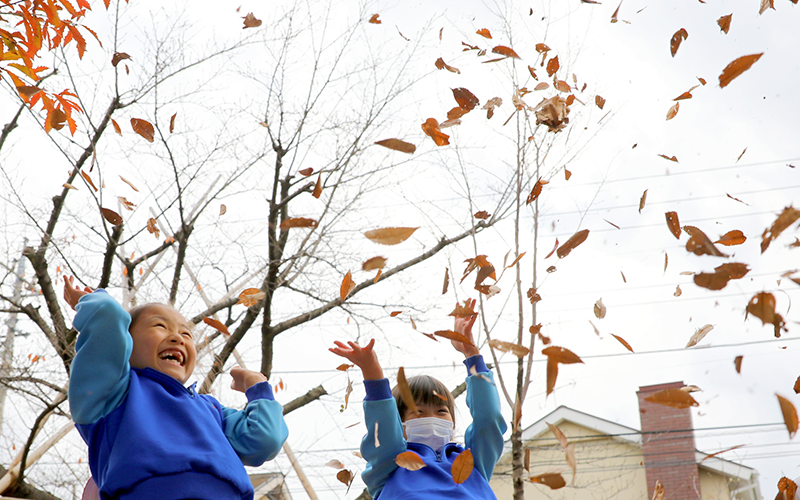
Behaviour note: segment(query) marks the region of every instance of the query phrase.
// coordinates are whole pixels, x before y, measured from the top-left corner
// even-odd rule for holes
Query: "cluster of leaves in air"
[[[57,0],[30,2],[22,2],[14,0],[0,0],[0,79],[4,76],[10,78],[22,99],[32,107],[40,103],[46,114],[44,125],[47,132],[53,129],[59,130],[68,124],[71,134],[75,133],[77,127],[72,112],[83,113],[74,93],[66,89],[59,92],[50,92],[40,86],[50,68],[40,62],[41,52],[74,45],[81,59],[87,48],[85,33],[89,33],[100,43],[96,33],[80,23],[91,7],[88,0],[75,0],[75,5],[69,0]],[[107,9],[110,0],[104,0]],[[12,24],[11,20],[18,21]]]

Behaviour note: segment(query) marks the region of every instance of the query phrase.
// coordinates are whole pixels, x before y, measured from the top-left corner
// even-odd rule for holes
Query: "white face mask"
[[[421,443],[429,446],[439,453],[447,443],[451,442],[453,437],[454,425],[452,422],[435,417],[425,417],[407,420],[403,425],[405,429],[408,442]]]

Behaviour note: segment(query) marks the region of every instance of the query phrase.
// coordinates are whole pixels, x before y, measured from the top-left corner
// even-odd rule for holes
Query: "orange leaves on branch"
[[[719,251],[705,234],[705,233],[698,228],[690,225],[683,226],[685,232],[690,235],[690,238],[686,245],[687,251],[691,252],[698,256],[703,255],[710,255],[720,257],[728,257]]]
[[[466,449],[455,458],[451,467],[451,472],[453,480],[456,484],[462,484],[469,478],[474,468],[474,459],[470,449]]]
[[[349,270],[344,277],[340,287],[340,300],[345,301],[356,285],[351,276],[351,272]]]
[[[746,264],[740,263],[725,263],[715,268],[715,273],[699,273],[694,276],[694,281],[696,285],[711,290],[720,290],[726,287],[728,281],[735,279],[739,279],[745,276],[750,270]]]
[[[243,29],[249,28],[253,28],[261,26],[262,21],[256,18],[252,12],[250,12],[243,18],[244,24]]]
[[[283,220],[280,224],[279,228],[283,231],[287,230],[291,228],[315,228],[318,226],[318,222],[316,220],[308,218],[299,217],[297,218],[290,218]]]
[[[754,63],[760,59],[763,53],[757,53],[759,54],[746,55],[738,58],[727,65],[723,70],[719,77],[719,83],[721,88],[725,87],[733,80],[749,69]]]
[[[248,288],[239,293],[237,304],[242,304],[247,307],[251,307],[255,305],[266,297],[266,293],[257,288]]]
[[[670,388],[655,392],[655,393],[650,396],[645,398],[645,401],[675,408],[682,409],[699,406],[699,403],[686,391],[680,389],[682,388]]]
[[[670,44],[670,50],[673,57],[675,56],[683,40],[688,39],[688,32],[682,28],[675,33],[674,33],[671,39]]]
[[[560,473],[546,473],[530,477],[529,480],[530,482],[544,485],[554,490],[562,488],[566,486],[566,482]]]
[[[434,118],[428,118],[421,126],[424,133],[433,139],[433,140],[437,146],[449,145],[449,135],[443,133],[440,128],[438,121]]]
[[[562,245],[556,250],[556,253],[559,258],[565,258],[569,253],[586,240],[589,234],[589,229],[585,229],[577,232],[572,236]]]
[[[790,439],[793,439],[798,430],[798,415],[795,406],[787,399],[777,394],[776,395],[779,401],[779,402],[785,425],[789,433]]]
[[[149,142],[154,142],[154,138],[155,132],[153,125],[149,122],[147,120],[135,118],[131,118],[131,124],[133,131],[142,137]]]
[[[416,471],[426,466],[425,462],[422,459],[419,455],[412,451],[406,451],[397,455],[395,459],[395,463],[399,466],[410,471]]]
[[[114,225],[117,226],[121,225],[123,223],[123,219],[119,214],[112,210],[101,207],[100,208],[101,213],[105,220]]]
[[[716,21],[719,26],[721,31],[728,35],[732,18],[732,14],[722,16]]]
[[[230,336],[229,332],[226,325],[215,319],[210,317],[206,317],[202,319],[204,323],[210,326],[226,336]]]
[[[796,210],[791,206],[785,208],[775,221],[770,228],[766,229],[762,235],[761,252],[763,254],[773,240],[777,238],[782,232],[800,218],[800,211]]]
[[[406,227],[390,227],[388,228],[383,228],[366,231],[364,234],[368,239],[376,243],[384,245],[396,245],[408,239],[418,228]]]
[[[784,320],[782,316],[775,311],[776,307],[776,300],[774,295],[768,292],[760,292],[753,296],[746,307],[746,313],[745,320],[750,313],[760,319],[764,325],[771,324],[774,326],[774,333],[775,337],[781,337],[780,332],[784,325]]]

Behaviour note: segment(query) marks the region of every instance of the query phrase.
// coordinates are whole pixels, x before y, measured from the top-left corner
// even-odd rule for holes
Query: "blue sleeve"
[[[76,344],[76,354],[70,366],[69,396],[70,408],[73,420],[77,424],[91,424],[108,414],[120,405],[126,396],[130,377],[129,359],[132,351],[132,340],[129,332],[130,316],[105,290],[101,289],[80,298],[76,308],[77,313],[73,322],[74,328],[80,332]]]
[[[368,463],[361,477],[367,486],[369,493],[373,498],[377,497],[392,474],[398,467],[395,461],[397,455],[407,450],[407,443],[403,436],[403,429],[395,400],[390,394],[388,378],[376,381],[365,381],[365,387],[367,395],[363,404],[367,429],[367,433],[362,440],[361,447],[361,454]]]
[[[274,459],[280,451],[288,436],[288,428],[283,417],[283,409],[281,404],[274,400],[272,388],[268,382],[260,382],[247,389],[246,394],[248,402],[244,410],[236,410],[223,407],[224,431],[228,440],[245,465],[254,466],[260,466],[266,461]]]
[[[474,366],[476,374],[470,373],[467,379],[467,402],[473,421],[467,429],[465,436],[466,447],[472,450],[474,461],[474,466],[488,482],[491,477],[496,464],[502,454],[504,442],[503,435],[507,429],[507,425],[500,411],[500,402],[498,393],[493,381],[493,376],[484,363],[482,356],[477,355],[464,360],[469,372]]]

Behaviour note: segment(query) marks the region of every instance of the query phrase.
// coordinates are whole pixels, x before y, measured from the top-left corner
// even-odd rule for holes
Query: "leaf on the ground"
[[[726,87],[733,80],[749,69],[755,62],[759,60],[763,53],[757,53],[740,57],[728,64],[723,70],[719,77],[719,83],[721,88]]]
[[[766,229],[762,235],[761,252],[763,254],[773,240],[777,238],[782,232],[800,218],[800,211],[794,209],[794,208],[790,206],[785,208],[775,221],[770,228]]]
[[[406,451],[396,455],[395,462],[398,466],[410,471],[416,471],[426,466],[425,462],[422,459],[418,454],[412,451]]]
[[[476,31],[476,34],[488,39],[493,39],[489,30],[485,28],[483,28]]]
[[[416,403],[412,393],[409,387],[405,376],[404,367],[400,367],[397,374],[397,387],[401,398],[407,409],[413,414],[417,413]]]
[[[549,60],[546,66],[546,69],[549,77],[551,77],[557,72],[560,67],[560,63],[558,57],[559,56],[555,56]]]
[[[414,153],[416,149],[416,145],[394,138],[377,141],[376,140],[375,144],[380,145],[389,149],[410,154]]]
[[[262,23],[262,21],[256,18],[252,12],[250,12],[243,18],[244,22],[243,29],[259,27]]]
[[[336,476],[339,481],[347,486],[347,492],[349,490],[354,478],[354,474],[350,471],[345,469],[338,472]]]
[[[470,341],[467,337],[457,332],[450,330],[440,330],[434,332],[434,335],[449,339],[450,340],[474,346],[474,343]]]
[[[769,324],[773,324],[775,337],[780,337],[780,332],[784,325],[783,317],[775,311],[776,307],[776,300],[774,295],[768,292],[759,292],[751,298],[746,308],[746,313],[745,320],[750,313],[760,319],[764,325]]]
[[[594,315],[599,319],[603,319],[606,315],[607,309],[605,305],[603,304],[602,299],[598,299],[594,305],[593,308]]]
[[[459,69],[449,65],[448,64],[444,62],[443,58],[439,57],[435,62],[435,65],[437,69],[445,69],[451,72],[459,74],[461,73]]]
[[[382,24],[382,22],[379,18],[379,14],[373,14],[368,21],[369,23],[374,24]]]
[[[614,334],[610,334],[628,350],[633,353],[634,351],[627,341],[626,341],[621,337]]]
[[[438,121],[434,118],[428,118],[421,126],[424,133],[433,139],[433,140],[437,146],[449,145],[449,136],[441,131]]]
[[[344,465],[341,461],[334,459],[333,459],[324,464],[327,466],[336,469],[344,469]]]
[[[741,368],[743,359],[743,355],[739,355],[734,358],[734,364],[737,374],[741,374]]]
[[[701,341],[714,327],[713,325],[707,324],[702,327],[696,330],[696,332],[692,335],[687,344],[686,348],[692,347]]]
[[[595,95],[595,102],[598,108],[602,110],[607,100],[599,95]]]
[[[211,317],[206,317],[202,319],[204,323],[210,326],[226,336],[230,336],[229,332],[226,325],[219,321]]]
[[[476,107],[480,102],[478,98],[471,92],[467,89],[462,87],[460,88],[456,88],[452,90],[453,95],[460,108],[461,108],[467,111],[470,111]]]
[[[546,473],[535,476],[530,477],[529,480],[530,482],[544,485],[554,490],[562,488],[566,486],[566,482],[563,478],[560,473]]]
[[[589,229],[585,229],[577,232],[573,235],[563,244],[558,248],[556,252],[558,257],[562,258],[566,257],[569,253],[586,240],[589,234]]]
[[[299,217],[297,218],[289,218],[282,221],[280,227],[281,231],[293,228],[313,228],[317,227],[318,223],[316,220],[308,218]]]
[[[375,243],[386,245],[396,245],[408,239],[418,228],[416,227],[390,227],[388,228],[382,228],[366,231],[364,234],[367,238]]]
[[[510,352],[516,356],[522,358],[530,353],[530,349],[524,346],[515,343],[502,341],[497,339],[493,339],[489,341],[489,345],[493,348],[498,350],[502,352]]]
[[[716,21],[722,31],[726,34],[729,32],[731,22],[732,18],[732,14],[722,16]]]
[[[113,225],[117,226],[123,224],[123,219],[119,214],[112,210],[106,208],[100,207],[101,213],[105,220],[106,220]]]
[[[154,137],[155,131],[153,125],[149,122],[147,120],[135,118],[131,118],[130,120],[133,131],[142,137],[149,142],[154,142]]]
[[[670,43],[670,50],[673,57],[675,56],[683,40],[688,39],[688,33],[683,27],[673,34]]]
[[[362,270],[366,271],[370,271],[384,268],[386,264],[386,258],[381,256],[373,257],[362,263]]]
[[[777,394],[776,395],[778,399],[785,424],[789,434],[790,439],[793,439],[798,429],[798,415],[795,406],[787,399]]]
[[[739,279],[745,276],[750,270],[746,264],[740,263],[725,263],[715,268],[715,273],[699,273],[694,275],[694,281],[698,286],[712,290],[720,290],[726,287],[727,283],[733,279]]]
[[[670,120],[676,116],[679,110],[680,106],[681,105],[677,102],[672,106],[670,107],[668,111],[666,116],[666,120]]]
[[[322,184],[321,177],[321,173],[320,173],[317,180],[314,188],[312,192],[312,196],[316,199],[319,199],[321,195],[323,187]]]
[[[255,305],[266,297],[266,293],[258,288],[248,288],[239,293],[237,304],[241,304],[247,306],[245,307],[250,307]]]
[[[702,230],[693,226],[687,225],[682,228],[690,237],[686,244],[687,251],[691,252],[698,256],[703,255],[710,255],[720,257],[726,257],[728,256],[720,252]]]
[[[340,300],[345,301],[356,285],[351,276],[351,272],[349,270],[344,277],[340,287]]]
[[[655,392],[655,393],[650,396],[645,398],[645,401],[675,408],[683,409],[700,405],[689,393],[678,388],[670,388]]]
[[[506,46],[500,45],[492,48],[492,52],[503,56],[512,58],[521,59],[514,50]]]
[[[718,240],[713,243],[718,243],[727,246],[741,245],[747,240],[742,231],[738,230],[733,230],[726,233]]]
[[[472,453],[470,449],[466,449],[455,458],[451,467],[451,472],[453,480],[456,484],[462,484],[469,478],[474,468],[474,461]]]

